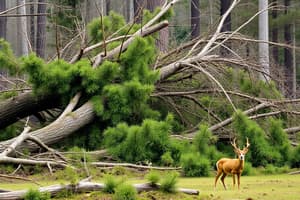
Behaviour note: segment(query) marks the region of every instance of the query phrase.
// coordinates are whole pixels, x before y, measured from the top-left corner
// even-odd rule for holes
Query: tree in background
[[[39,15],[37,18],[37,30],[36,47],[36,52],[39,57],[44,58],[45,58],[45,54],[46,38],[46,0],[39,0],[38,3],[39,1],[37,12]]]
[[[220,16],[223,16],[229,8],[231,5],[231,0],[221,0],[220,9]],[[231,32],[232,28],[231,27],[231,14],[229,14],[226,18],[223,25],[221,29],[221,32]],[[231,48],[230,42],[226,42],[225,45],[227,48],[224,48],[226,47],[221,47],[220,49],[220,53],[223,55],[228,55],[230,53],[228,49],[226,49],[228,48]]]
[[[200,0],[191,0],[191,38],[193,39],[199,36],[200,34]]]
[[[159,33],[159,37],[156,43],[157,47],[159,48],[161,52],[166,52],[168,50],[169,36],[169,30],[167,26],[166,28],[162,29]],[[154,12],[155,8],[160,7],[164,4],[165,1],[163,0],[147,0],[147,4],[146,8],[152,12]]]
[[[26,7],[25,5],[26,1],[24,0],[18,0],[18,6],[21,6],[18,8],[18,12],[21,16],[18,18],[19,22],[19,29],[18,34],[21,35],[17,38],[20,39],[21,51],[21,55],[27,55],[29,54],[28,45],[28,40],[29,38],[27,32],[27,26],[26,11]]]
[[[269,32],[268,5],[268,0],[259,0],[259,12],[261,12],[259,15],[259,20],[258,33],[259,31],[258,39],[263,42],[259,42],[259,61],[261,68],[264,73],[263,75],[262,73],[262,79],[267,81],[270,80],[270,69],[269,64],[270,66],[269,59],[269,43],[268,45],[269,39]]]
[[[293,98],[295,97],[296,89],[294,78],[295,74],[293,66],[293,60],[292,49],[290,48],[285,48],[284,51],[284,63],[285,81],[284,79],[285,93],[286,97]],[[284,40],[286,44],[292,46],[292,24],[288,19],[285,23],[284,28]],[[284,14],[287,15],[289,14],[289,9],[291,5],[291,1],[289,0],[284,0],[284,4],[285,8],[284,10]]]
[[[0,15],[0,38],[6,38],[6,34],[7,18],[5,17],[1,17]],[[0,0],[0,12],[3,11],[7,10],[6,9],[6,0]]]

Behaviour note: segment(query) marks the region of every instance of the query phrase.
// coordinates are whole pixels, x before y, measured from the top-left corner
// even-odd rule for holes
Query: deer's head
[[[231,142],[232,147],[233,145],[234,151],[238,157],[239,160],[244,160],[245,158],[245,156],[249,149],[250,144],[248,139],[247,137],[246,145],[242,150],[236,146],[236,139],[235,137],[233,142]]]

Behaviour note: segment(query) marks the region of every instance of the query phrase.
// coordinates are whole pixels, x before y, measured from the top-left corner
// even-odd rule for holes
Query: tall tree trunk
[[[285,81],[286,97],[292,98],[296,95],[295,94],[293,90],[293,77],[295,73],[293,67],[293,61],[292,50],[289,48],[285,48],[284,51],[284,61],[285,69]],[[284,39],[286,44],[288,45],[292,45],[292,25],[288,20],[284,26]],[[287,15],[291,2],[290,0],[285,0],[284,2],[285,8],[285,12],[284,10],[285,15]]]
[[[221,0],[220,10],[220,14],[222,17],[229,8],[231,4],[231,0]],[[231,14],[229,14],[225,20],[221,30],[221,32],[226,32],[231,31]]]
[[[37,19],[37,34],[36,49],[37,55],[42,58],[45,58],[45,53],[46,35],[46,16],[44,15],[39,15]],[[38,11],[36,11],[40,14],[45,14],[46,12],[46,0],[39,0]]]
[[[166,52],[168,50],[169,36],[169,31],[168,26],[160,31],[159,32],[159,38],[156,42],[156,46],[160,49],[161,52]],[[164,4],[165,0],[148,0],[147,2],[147,6],[146,8],[152,12],[154,11],[156,7],[162,6]]]
[[[191,34],[192,40],[200,35],[200,8],[199,1],[201,0],[191,0]]]
[[[0,17],[0,38],[2,38],[6,39],[6,32],[7,22],[7,18],[5,17]],[[0,12],[3,11],[7,10],[6,9],[6,0],[0,0]]]
[[[106,9],[106,15],[109,15],[109,13],[111,9],[111,0],[106,0],[106,5],[105,3]]]
[[[136,23],[141,23],[142,19],[142,15],[144,7],[145,7],[146,1],[147,0],[133,0],[134,2],[134,18]]]
[[[35,12],[35,5],[33,3],[36,1],[34,0],[30,0],[30,15],[33,15],[29,17],[30,21],[30,42],[32,50],[33,51],[35,51],[35,16],[33,16]]]
[[[221,0],[220,11],[220,15],[223,16],[230,7],[231,5],[231,0]],[[230,32],[231,30],[231,14],[229,14],[226,18],[223,25],[221,29],[221,32]],[[224,45],[228,46],[225,48],[223,47],[220,48],[220,51],[221,55],[225,56],[230,54],[230,52],[227,48],[230,48],[231,48],[231,46],[229,42],[226,42]]]
[[[27,32],[27,27],[26,12],[26,7],[25,5],[26,1],[24,0],[18,0],[18,5],[22,6],[18,9],[20,15],[22,15],[23,16],[19,17],[20,25],[20,29],[19,33],[21,49],[21,55],[28,55],[29,51],[28,50],[28,40],[29,38]]]
[[[274,61],[276,65],[279,63],[279,51],[278,46],[274,45],[272,48],[272,52]],[[278,29],[277,25],[273,25],[272,30],[272,40],[273,42],[278,43]],[[277,8],[276,8],[272,10],[272,19],[275,20],[278,18],[278,12]],[[277,0],[273,0],[272,2],[274,6],[277,6],[278,4]]]
[[[126,0],[124,7],[124,12],[126,17],[126,21],[128,22],[132,22],[134,18],[134,11],[133,0]]]
[[[259,35],[259,40],[264,41],[264,42],[259,43],[259,62],[261,66],[264,73],[263,75],[262,73],[261,79],[267,81],[271,78],[267,75],[270,75],[269,60],[269,43],[268,45],[269,37],[269,32],[268,13],[268,0],[259,0],[259,11],[263,11],[263,12],[259,14],[259,31],[258,29]]]

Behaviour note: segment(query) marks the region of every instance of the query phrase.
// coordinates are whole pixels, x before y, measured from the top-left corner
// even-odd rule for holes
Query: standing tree
[[[36,29],[35,24],[36,26],[35,21],[35,15],[34,17],[35,11],[35,0],[31,0],[29,1],[30,5],[30,14],[31,16],[29,18],[29,22],[30,26],[29,24],[30,34],[30,43],[32,51],[33,51],[37,50],[35,48],[35,27]]]
[[[293,98],[295,97],[295,92],[296,94],[295,87],[294,78],[295,74],[293,66],[293,60],[292,49],[290,48],[285,48],[284,51],[284,63],[285,81],[284,79],[285,93],[286,97]],[[287,45],[292,45],[292,25],[290,21],[288,20],[287,20],[284,26],[284,40]],[[285,15],[288,15],[291,2],[290,0],[285,0],[284,3],[285,7],[284,11]]]
[[[159,32],[159,37],[156,43],[156,44],[160,50],[160,51],[165,52],[168,50],[169,36],[169,31],[168,27],[166,27]],[[147,6],[146,8],[152,12],[158,7],[163,6],[165,0],[147,0]]]
[[[192,40],[200,35],[200,4],[199,0],[191,0],[191,34]]]
[[[6,30],[7,22],[7,18],[5,17],[0,16],[0,38],[6,38]],[[0,0],[0,12],[1,12],[6,10],[6,0]]]
[[[146,4],[147,3],[146,0],[133,0],[134,2],[133,7],[134,5],[134,21],[137,23],[141,23],[142,19],[142,14]]]
[[[39,0],[38,8],[37,11],[39,15],[37,18],[37,31],[36,48],[36,52],[39,57],[44,58],[45,58],[45,54],[46,38],[46,0]]]
[[[272,23],[272,42],[278,43],[278,36],[279,32],[277,23]],[[278,65],[279,63],[279,51],[278,46],[274,45],[272,48],[273,60],[274,58],[275,65]],[[272,11],[272,20],[275,21],[278,17],[278,8],[275,7]],[[273,0],[272,2],[274,6],[276,6],[278,5],[278,1],[277,0]]]
[[[226,17],[223,25],[221,29],[221,32],[230,32],[231,30],[231,13],[229,13],[227,17]],[[221,0],[220,9],[220,15],[223,16],[230,7],[231,5],[231,0]],[[223,55],[228,55],[230,53],[228,49],[227,48],[231,48],[231,46],[229,42],[228,42],[224,45],[226,45],[226,49],[225,47],[222,46],[220,50],[220,53]]]
[[[21,55],[28,55],[29,51],[28,50],[28,40],[29,38],[27,32],[27,28],[26,11],[26,1],[24,0],[18,0],[18,4],[20,7],[19,6],[18,11],[21,16],[19,18],[20,27],[19,36],[21,48]]]
[[[268,11],[268,0],[259,0],[259,13],[260,11],[259,18],[259,24],[258,29],[259,35],[258,37],[261,42],[259,44],[259,62],[263,72],[262,77],[262,79],[267,81],[270,80],[269,75],[270,75],[269,58],[269,43],[268,45],[269,39],[269,30]]]

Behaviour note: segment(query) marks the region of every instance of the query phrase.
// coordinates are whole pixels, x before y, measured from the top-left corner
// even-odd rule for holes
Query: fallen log
[[[183,168],[179,167],[160,167],[144,165],[140,165],[129,163],[119,163],[101,162],[93,162],[90,164],[99,167],[112,167],[119,166],[129,168],[141,169],[146,170],[176,170],[180,170]]]
[[[102,183],[98,183],[86,181],[82,181],[75,185],[70,184],[66,185],[53,185],[39,188],[40,193],[41,192],[45,192],[50,193],[51,197],[55,197],[56,196],[62,191],[69,191],[73,193],[79,193],[86,192],[99,191],[103,190],[103,189],[105,185]],[[15,200],[24,199],[24,197],[28,191],[29,190],[19,190],[17,191],[1,192],[0,195],[0,200]],[[133,184],[133,187],[139,192],[156,190],[160,189],[160,185],[154,185],[147,183],[141,183],[139,184]],[[191,195],[198,195],[200,191],[191,189],[180,188],[176,191],[185,193]]]

